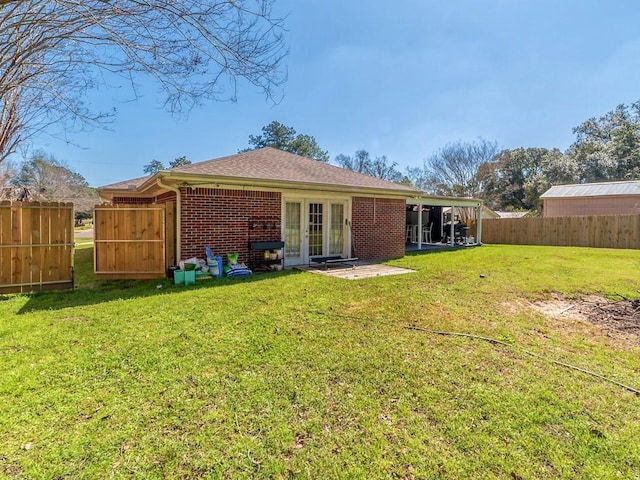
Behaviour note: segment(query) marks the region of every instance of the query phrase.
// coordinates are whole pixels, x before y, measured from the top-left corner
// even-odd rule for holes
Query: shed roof
[[[589,197],[612,196],[640,196],[640,180],[635,181],[625,181],[579,184],[559,185],[551,187],[548,191],[541,195],[541,198]]]
[[[344,169],[270,147],[236,154],[161,171],[155,174],[155,176],[166,177],[192,176],[213,177],[217,179],[240,179],[287,183],[324,185],[393,191],[407,194],[416,193],[414,188]],[[99,187],[99,190],[137,190],[144,187],[154,176],[147,176]]]

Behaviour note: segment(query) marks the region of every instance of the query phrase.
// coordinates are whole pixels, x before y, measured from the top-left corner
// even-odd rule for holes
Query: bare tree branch
[[[8,157],[19,145],[35,134],[54,125],[62,131],[106,125],[116,112],[94,112],[82,101],[88,91],[106,83],[104,73],[116,75],[130,86],[135,98],[139,96],[138,81],[144,76],[153,78],[164,95],[164,108],[179,115],[208,100],[235,100],[238,80],[244,80],[260,89],[269,99],[274,100],[275,89],[287,79],[280,65],[286,52],[282,36],[284,19],[272,16],[272,0],[0,0],[0,161]]]
[[[498,152],[497,143],[480,138],[477,142],[457,142],[449,144],[439,150],[424,162],[423,171],[420,176],[425,184],[420,186],[430,193],[465,197],[469,196],[473,197],[479,195],[481,191],[481,179],[478,175],[479,168],[484,164],[492,160]]]

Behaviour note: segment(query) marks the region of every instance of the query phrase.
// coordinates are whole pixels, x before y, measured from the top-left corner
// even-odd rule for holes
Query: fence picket
[[[161,278],[166,275],[165,232],[165,204],[134,205],[117,204],[95,206],[94,216],[96,227],[94,231],[95,253],[95,276],[100,279],[138,279]]]
[[[28,292],[47,289],[73,288],[72,260],[73,254],[73,207],[72,203],[46,202],[21,202],[1,201],[0,206],[0,293]]]
[[[483,243],[529,245],[576,246],[628,249],[640,249],[640,215],[617,215],[613,216],[584,216],[562,217],[506,219],[483,219],[483,230],[482,239]]]

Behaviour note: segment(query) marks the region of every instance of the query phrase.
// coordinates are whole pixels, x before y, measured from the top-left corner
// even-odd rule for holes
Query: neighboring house
[[[541,196],[543,203],[543,217],[585,216],[594,215],[607,215],[640,214],[640,180],[627,181],[563,185],[553,186]]]

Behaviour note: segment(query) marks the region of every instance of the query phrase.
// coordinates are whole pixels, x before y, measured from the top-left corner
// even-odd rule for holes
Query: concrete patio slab
[[[414,270],[380,264],[361,264],[356,266],[340,265],[332,265],[325,269],[324,266],[298,266],[293,268],[300,270],[323,275],[350,280],[355,280],[385,276],[412,273]]]

